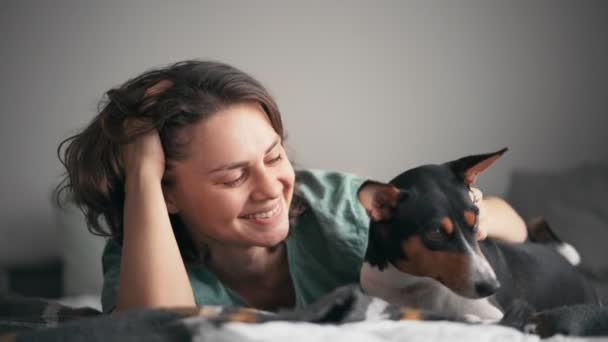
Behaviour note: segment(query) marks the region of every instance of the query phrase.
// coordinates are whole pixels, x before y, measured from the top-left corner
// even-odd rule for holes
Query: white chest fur
[[[443,285],[431,278],[413,276],[399,271],[394,266],[390,265],[382,271],[365,262],[361,270],[360,283],[366,293],[383,299],[392,304],[407,306],[453,315],[467,317],[472,320],[497,321],[503,317],[503,312],[486,298],[476,299],[465,298],[456,294]]]

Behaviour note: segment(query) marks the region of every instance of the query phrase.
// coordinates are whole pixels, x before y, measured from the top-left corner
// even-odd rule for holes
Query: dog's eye
[[[440,227],[435,227],[433,228],[427,229],[425,232],[425,237],[428,241],[435,242],[442,242],[446,240],[448,236],[446,232]]]

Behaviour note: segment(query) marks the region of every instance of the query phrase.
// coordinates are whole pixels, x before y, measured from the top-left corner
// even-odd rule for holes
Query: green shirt
[[[306,305],[342,285],[359,282],[359,274],[367,244],[369,219],[364,209],[357,200],[357,191],[364,179],[350,174],[312,170],[296,171],[296,194],[302,201],[304,210],[292,224],[286,242],[289,269],[296,296],[296,306]],[[239,295],[227,288],[204,266],[188,266],[187,270],[197,305],[246,306]],[[120,268],[121,246],[111,238],[103,251],[103,264],[104,282],[102,294],[102,305],[104,312],[112,311],[116,303]]]

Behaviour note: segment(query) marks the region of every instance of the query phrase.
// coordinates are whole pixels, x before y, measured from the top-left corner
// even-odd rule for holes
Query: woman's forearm
[[[482,200],[482,204],[484,207],[484,219],[483,226],[486,231],[488,236],[494,238],[514,242],[522,242],[526,240],[527,236],[527,229],[524,221],[518,213],[506,202],[500,198],[496,197],[487,197]]]
[[[140,176],[131,178],[127,183],[124,211],[124,236],[117,306],[117,310],[140,308],[190,306],[195,306],[195,301],[191,285],[172,230],[160,182],[150,178]]]

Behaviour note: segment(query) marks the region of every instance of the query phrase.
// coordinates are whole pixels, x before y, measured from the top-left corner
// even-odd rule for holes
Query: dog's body
[[[598,298],[595,291],[578,269],[572,265],[568,261],[559,251],[563,244],[542,244],[527,242],[528,243],[517,244],[488,239],[480,242],[481,251],[486,257],[494,269],[501,286],[496,293],[496,299],[504,308],[508,308],[514,298],[523,300],[538,311],[543,311],[561,306],[585,303],[598,303]]]
[[[489,239],[476,241],[478,210],[469,197],[470,186],[478,174],[486,169],[507,149],[494,153],[467,157],[441,165],[427,165],[404,172],[387,184],[368,182],[359,190],[359,198],[371,218],[368,249],[361,275],[361,285],[368,293],[393,303],[486,320],[499,320],[515,299],[523,300],[538,311],[577,303],[597,303],[595,292],[580,273],[556,250],[562,245],[557,243],[538,244],[530,243],[515,244]]]

